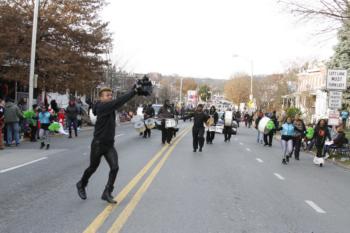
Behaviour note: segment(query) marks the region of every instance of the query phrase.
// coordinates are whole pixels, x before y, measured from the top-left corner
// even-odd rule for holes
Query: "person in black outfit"
[[[162,139],[162,143],[165,144],[166,141],[169,145],[171,142],[172,138],[174,134],[174,128],[166,128],[165,124],[165,120],[170,118],[174,118],[175,112],[173,108],[171,107],[170,102],[169,100],[165,100],[164,104],[160,109],[158,115],[158,117],[162,119],[161,122]]]
[[[193,151],[196,152],[199,145],[199,152],[202,152],[202,149],[204,145],[204,131],[205,133],[204,123],[209,119],[209,115],[203,112],[203,105],[201,104],[200,103],[197,107],[197,108],[193,115],[194,119],[194,124],[192,129],[193,143]]]
[[[212,117],[214,120],[214,124],[211,126],[216,126],[219,117],[217,112],[216,111],[215,105],[214,107],[213,105],[210,109],[209,113],[210,117]],[[215,137],[215,130],[214,132],[210,132],[208,129],[206,138],[207,144],[213,144],[213,141]]]
[[[146,108],[145,107],[143,111],[144,115],[144,120],[146,120],[155,116],[155,111],[153,107],[152,108],[152,104],[149,104]],[[146,129],[144,133],[143,132],[143,137],[146,138],[147,138],[147,135],[150,139],[151,135],[151,129],[147,128],[147,127],[146,125]]]
[[[80,110],[76,104],[77,103],[73,100],[70,100],[68,105],[66,109],[65,109],[67,121],[67,124],[69,132],[69,138],[72,138],[72,125],[73,127],[76,138],[78,135],[78,130],[77,132],[78,122],[78,115],[80,112]]]
[[[305,136],[306,128],[304,122],[298,117],[294,120],[295,134],[293,138],[293,143],[294,155],[296,160],[299,160],[300,150],[300,149],[302,145],[302,141]]]
[[[242,115],[240,111],[238,110],[235,114],[235,116],[238,128],[240,125],[240,123]]]
[[[224,140],[225,142],[229,142],[231,138],[232,134],[232,123],[234,119],[235,121],[235,116],[236,115],[232,114],[232,118],[231,125],[229,126],[225,126],[224,124],[223,132],[224,136]],[[222,117],[222,120],[226,121],[225,120],[225,114],[227,113],[224,113]],[[232,110],[227,110],[230,111]]]
[[[323,155],[323,150],[327,137],[330,141],[331,140],[331,136],[328,128],[326,120],[322,119],[320,119],[315,128],[314,138],[317,151],[316,155],[318,158],[322,158],[324,154]]]
[[[85,170],[81,179],[76,185],[79,197],[84,200],[87,198],[85,189],[91,176],[99,166],[102,156],[104,156],[110,168],[109,176],[107,184],[100,199],[115,204],[116,202],[111,194],[114,188],[114,183],[119,169],[118,160],[118,155],[116,150],[114,147],[114,143],[116,122],[116,116],[115,111],[137,94],[147,96],[151,94],[152,90],[152,83],[145,77],[137,82],[132,90],[127,93],[116,100],[112,100],[113,97],[111,88],[102,88],[99,93],[100,101],[95,104],[93,111],[94,115],[97,115],[97,118],[94,131],[94,136],[91,145],[90,162],[90,166]]]

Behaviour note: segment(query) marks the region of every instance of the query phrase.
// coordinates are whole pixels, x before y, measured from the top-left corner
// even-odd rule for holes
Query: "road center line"
[[[43,160],[47,159],[49,157],[42,157],[42,158],[31,161],[23,164],[19,165],[9,168],[1,170],[0,169],[0,173],[4,173],[10,171],[26,166],[40,161]]]
[[[122,228],[142,198],[144,194],[148,189],[154,179],[157,175],[164,164],[168,158],[172,153],[176,146],[181,140],[189,131],[188,129],[185,134],[181,135],[181,137],[172,145],[171,145],[169,149],[147,178],[142,185],[138,190],[131,200],[118,217],[114,222],[110,229],[109,228],[108,233],[119,233]]]
[[[262,159],[258,158],[255,159],[260,163],[264,163],[264,161]]]
[[[281,175],[277,173],[274,173],[274,174],[277,178],[281,180],[285,180],[285,178]]]
[[[250,148],[246,148],[247,151],[250,152],[251,152],[251,149]]]
[[[327,213],[325,212],[327,211],[325,211],[321,208],[315,203],[314,202],[309,200],[305,200],[305,202],[317,212],[323,214]]]
[[[162,148],[139,172],[122,190],[114,199],[119,203],[116,205],[108,205],[93,221],[84,231],[84,233],[88,233],[97,232],[98,230],[103,224],[115,208],[117,208],[131,191],[138,183],[142,178],[149,170],[153,165],[163,154],[169,147],[169,145],[164,145]],[[182,135],[186,134],[188,129],[184,129],[178,136],[182,137]]]
[[[240,145],[245,145],[241,142],[239,142]]]

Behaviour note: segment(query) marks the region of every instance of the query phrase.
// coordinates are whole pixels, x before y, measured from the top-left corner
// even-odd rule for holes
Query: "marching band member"
[[[171,142],[172,138],[174,134],[174,128],[166,128],[165,121],[167,119],[174,119],[175,112],[173,108],[171,107],[170,102],[169,100],[165,100],[164,104],[160,109],[158,115],[158,117],[162,119],[161,124],[162,138],[162,142],[164,145],[166,141],[169,145]]]
[[[231,124],[229,125],[224,124],[224,128],[223,131],[225,142],[229,142],[231,138],[232,134],[232,122],[235,118],[234,114],[232,113],[232,115]],[[233,112],[230,110],[232,109],[229,109],[223,114],[222,118],[225,122],[226,116],[226,112]]]
[[[203,105],[201,104],[200,103],[197,107],[197,108],[193,115],[194,117],[194,124],[192,129],[193,143],[193,151],[196,152],[199,145],[199,152],[202,152],[202,149],[204,145],[204,131],[205,133],[204,123],[209,119],[209,115],[203,112]]]
[[[209,113],[210,117],[212,117],[214,121],[214,122],[212,126],[216,126],[219,117],[217,112],[216,111],[215,105],[214,107],[213,105],[210,109]],[[206,138],[207,144],[213,144],[213,142],[215,135],[215,131],[212,132],[209,130],[208,129]]]
[[[146,120],[155,116],[155,111],[153,107],[152,108],[152,104],[150,104],[145,108],[144,108],[143,112],[144,116],[144,120]],[[147,127],[147,126],[146,124],[146,129],[144,133],[143,132],[143,137],[146,138],[147,138],[147,135],[150,139],[151,135],[151,129]]]

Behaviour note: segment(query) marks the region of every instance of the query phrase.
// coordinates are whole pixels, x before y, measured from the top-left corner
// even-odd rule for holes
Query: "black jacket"
[[[68,105],[68,106],[65,110],[67,118],[72,119],[76,119],[78,115],[79,113],[80,115],[80,110],[78,106],[75,104],[73,105]]]
[[[333,140],[333,144],[337,146],[337,147],[341,147],[348,142],[348,141],[344,132],[338,132],[338,133],[334,139]]]
[[[216,125],[219,119],[219,115],[218,114],[215,110],[214,112],[212,111],[209,112],[210,116],[212,116],[214,119],[214,125]]]
[[[329,130],[327,126],[321,127],[316,125],[314,134],[315,144],[317,146],[323,146],[327,137],[330,141],[331,139],[331,138]]]
[[[193,127],[198,128],[204,128],[204,123],[209,119],[209,115],[205,114],[207,113],[202,112],[198,112],[196,111],[193,115],[194,119],[194,123]]]
[[[135,96],[135,91],[132,90],[128,93],[118,98],[118,99],[107,102],[97,102],[94,106],[93,112],[97,117],[94,133],[94,140],[98,140],[101,144],[113,145],[114,143],[115,132],[116,122],[116,116],[115,111],[128,101]]]
[[[170,106],[162,106],[159,111],[158,116],[160,118],[174,118],[175,113],[174,109]]]
[[[155,116],[155,112],[154,108],[150,106],[151,107],[146,107],[143,112],[144,116],[144,119],[148,119],[153,117]]]

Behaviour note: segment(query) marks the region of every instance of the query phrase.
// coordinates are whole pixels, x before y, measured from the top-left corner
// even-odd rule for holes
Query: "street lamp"
[[[253,60],[249,58],[243,56],[237,55],[239,54],[235,54],[234,53],[233,58],[242,58],[249,62],[251,66],[251,77],[250,92],[249,98],[251,102],[253,99]]]
[[[40,0],[35,0],[34,7],[33,23],[32,36],[31,58],[30,70],[29,85],[29,92],[28,109],[32,109],[31,108],[33,104],[34,81],[35,63],[36,44],[37,34],[37,30],[38,20],[39,10]]]

